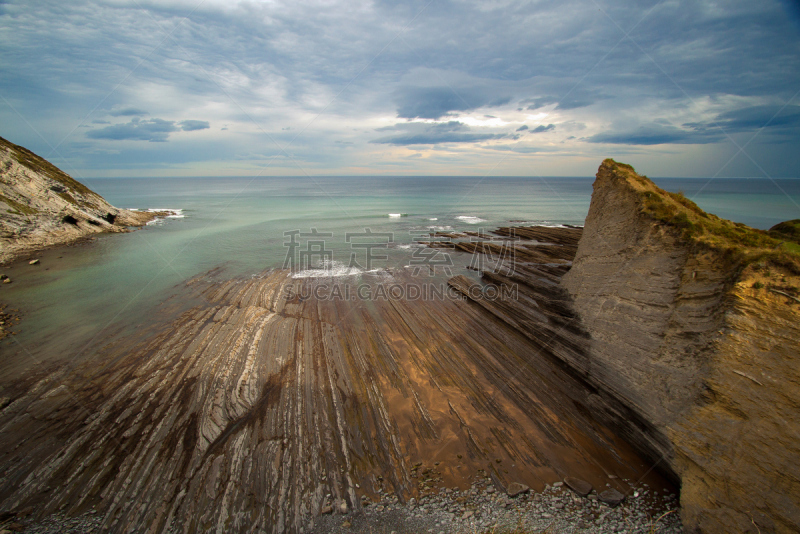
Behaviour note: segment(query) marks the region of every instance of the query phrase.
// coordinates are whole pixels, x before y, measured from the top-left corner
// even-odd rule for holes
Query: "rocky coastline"
[[[362,510],[356,513],[329,505],[303,532],[307,534],[350,534],[356,532],[379,534],[411,534],[424,533],[447,534],[474,533],[510,534],[546,532],[550,534],[610,534],[621,532],[632,534],[678,534],[683,533],[675,494],[640,485],[620,504],[615,501],[605,502],[596,490],[576,491],[563,481],[548,485],[539,493],[521,485],[514,494],[497,492],[490,478],[481,473],[467,489],[445,488],[427,496],[402,502],[397,495],[381,491],[374,500],[362,499]],[[95,509],[75,518],[52,516],[41,521],[29,522],[23,517],[12,519],[29,534],[87,534],[101,531],[102,517]],[[168,530],[169,534],[182,532],[179,528]]]
[[[419,301],[405,299],[349,300],[319,297],[311,288],[347,286],[349,279],[295,278],[286,270],[269,270],[247,279],[219,279],[213,271],[187,282],[184,289],[198,304],[152,329],[106,347],[94,359],[37,376],[3,400],[0,429],[0,527],[33,532],[359,532],[381,533],[682,532],[796,532],[800,527],[797,414],[800,268],[785,235],[758,231],[706,214],[681,195],[665,192],[626,165],[606,159],[599,169],[585,228],[505,227],[488,236],[454,234],[446,245],[459,253],[503,259],[499,264],[449,279],[450,297]],[[359,275],[375,286],[421,283],[404,269]]]
[[[78,242],[89,239],[98,234],[109,232],[126,232],[136,227],[141,227],[156,218],[170,215],[165,212],[151,212],[120,209],[113,206],[100,196],[44,159],[31,152],[0,137],[0,244],[0,265],[6,265],[18,259],[33,258],[33,254],[44,249]]]

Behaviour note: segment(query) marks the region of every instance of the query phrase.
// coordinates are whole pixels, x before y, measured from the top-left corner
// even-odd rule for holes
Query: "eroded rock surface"
[[[22,147],[0,138],[0,264],[10,261],[16,256],[48,246],[69,243],[100,232],[123,232],[130,226],[142,226],[159,214],[118,209],[106,202],[103,198],[50,163]]]
[[[205,300],[153,334],[108,347],[89,362],[48,375],[11,400],[0,417],[0,509],[14,511],[33,505],[36,518],[58,513],[76,516],[97,509],[104,527],[115,532],[144,531],[297,532],[322,514],[359,513],[365,504],[394,494],[400,502],[429,495],[440,487],[468,487],[479,470],[492,482],[487,490],[502,496],[523,484],[537,491],[566,476],[578,476],[601,488],[610,485],[628,494],[637,482],[669,487],[628,445],[591,417],[584,401],[592,393],[546,352],[585,349],[586,334],[567,326],[564,292],[554,282],[569,266],[558,244],[544,244],[535,256],[551,258],[538,267],[522,262],[518,266],[541,277],[526,293],[541,292],[541,305],[529,301],[531,314],[515,318],[517,325],[544,322],[549,330],[524,332],[498,316],[518,310],[509,299],[488,316],[484,307],[456,298],[347,300],[315,297],[312,287],[360,282],[381,285],[425,283],[399,271],[336,279],[294,279],[285,271],[272,271],[248,280],[195,279],[188,287]],[[504,272],[503,279],[514,280],[514,273]]]
[[[796,298],[798,283],[797,269],[780,257],[769,261],[781,244],[762,233],[703,213],[678,194],[672,198],[627,166],[606,159],[597,174],[591,206],[572,269],[564,277],[561,286],[570,293],[581,323],[591,336],[590,349],[578,355],[568,352],[558,354],[604,394],[619,400],[628,413],[619,418],[625,436],[652,460],[681,478],[684,526],[690,531],[717,533],[738,532],[800,532],[800,419],[799,310]],[[743,269],[749,263],[736,258],[751,246],[763,247],[768,260]]]

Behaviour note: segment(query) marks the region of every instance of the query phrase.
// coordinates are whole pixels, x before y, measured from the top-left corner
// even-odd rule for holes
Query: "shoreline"
[[[0,242],[2,246],[0,253],[0,267],[6,267],[16,262],[32,260],[38,254],[62,247],[69,247],[91,242],[100,235],[120,233],[129,233],[142,229],[154,221],[171,217],[174,212],[168,211],[153,212],[132,210],[120,210],[120,215],[127,212],[124,216],[126,220],[124,225],[108,225],[102,228],[91,226],[82,230],[81,234],[46,234],[34,240],[4,239]]]
[[[472,529],[511,510],[495,497],[519,483],[540,491],[567,475],[626,493],[629,479],[671,488],[670,483],[649,469],[630,447],[573,405],[587,393],[552,361],[537,358],[535,341],[488,317],[468,299],[342,301],[334,299],[299,298],[304,288],[319,282],[279,270],[256,277],[213,280],[203,276],[189,282],[187,290],[201,295],[202,303],[142,338],[137,336],[97,357],[109,362],[99,376],[91,360],[73,369],[74,375],[43,377],[44,389],[13,399],[2,418],[32,445],[64,431],[71,451],[63,457],[23,455],[33,472],[8,457],[4,464],[30,482],[6,494],[4,508],[11,511],[33,506],[41,523],[62,512],[83,519],[63,519],[58,529],[64,532],[73,521],[85,528],[99,521],[105,530],[119,531],[148,526],[164,532],[208,528],[232,515],[240,518],[239,530],[260,524],[272,532],[307,532],[309,521],[339,521],[323,512],[344,502],[353,526],[363,517],[378,523],[389,521],[400,501],[453,508],[437,496],[442,486],[475,489],[471,496],[450,489],[449,496],[476,510],[473,523],[452,523],[452,528]],[[576,229],[528,230],[562,235],[573,245],[528,247],[517,259],[548,263],[546,276],[558,277],[569,265],[558,258],[574,247]],[[254,508],[240,491],[223,511],[210,504],[222,496],[229,478],[244,490],[268,483]],[[162,501],[182,486],[192,493],[181,500],[169,499],[169,514],[139,516],[133,509]],[[160,459],[154,469],[170,480],[167,488],[141,473],[128,471],[143,455]],[[515,512],[544,513],[544,504],[522,498],[511,503]],[[248,476],[239,473],[251,457],[241,446],[270,461]],[[102,456],[86,455],[69,443],[104,443]],[[134,496],[119,485],[130,475],[144,488]],[[415,282],[402,270],[374,283]],[[44,428],[26,416],[25,405],[30,405],[49,422]],[[549,315],[559,306],[551,294],[540,310]],[[421,510],[408,508],[408,525],[415,525]],[[102,480],[90,475],[110,469],[120,474]],[[70,475],[64,466],[81,464],[81,474]],[[95,414],[91,426],[83,420],[86,406]],[[485,473],[477,487],[470,487],[480,469]],[[484,505],[498,508],[496,513],[477,513]],[[10,433],[3,440],[12,448],[16,438]],[[59,487],[58,494],[40,493],[49,487]],[[274,483],[292,488],[286,495]],[[567,499],[561,509],[576,508]]]
[[[641,484],[631,484],[625,499],[618,505],[607,504],[600,499],[596,488],[586,495],[579,495],[562,481],[547,485],[541,493],[526,489],[513,497],[496,488],[484,473],[476,475],[471,485],[463,490],[441,487],[435,493],[401,502],[395,494],[381,491],[374,499],[362,499],[362,510],[342,512],[337,506],[329,505],[302,531],[306,534],[415,534],[419,533],[452,534],[517,534],[546,532],[550,534],[611,534],[617,532],[632,534],[681,534],[683,530],[680,521],[677,495]],[[24,516],[14,520],[32,534],[88,534],[102,531],[104,517],[95,509],[76,517],[51,516],[30,522]],[[165,529],[170,534],[183,532],[178,524]]]

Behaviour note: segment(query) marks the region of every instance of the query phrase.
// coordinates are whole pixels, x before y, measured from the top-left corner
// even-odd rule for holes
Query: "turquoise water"
[[[154,307],[179,291],[183,281],[221,266],[223,276],[245,276],[283,265],[288,252],[286,232],[310,232],[312,228],[332,234],[323,240],[334,261],[346,266],[353,252],[359,265],[366,267],[366,250],[351,247],[352,242],[386,243],[386,250],[374,250],[389,259],[375,261],[370,268],[407,266],[414,252],[414,234],[430,230],[475,230],[513,224],[582,224],[589,207],[593,178],[443,177],[377,177],[267,178],[87,179],[86,184],[119,208],[180,208],[183,218],[171,218],[129,234],[104,235],[87,244],[44,253],[41,265],[16,264],[6,271],[15,281],[1,288],[0,301],[22,311],[24,319],[14,340],[5,342],[1,350],[23,353],[31,363],[52,358],[68,358],[89,353],[115,328],[147,323]],[[655,179],[662,188],[683,192],[709,212],[764,229],[786,219],[800,218],[800,180]],[[363,233],[366,229],[393,237],[359,238],[346,242],[347,232]],[[297,237],[302,251],[311,240]]]

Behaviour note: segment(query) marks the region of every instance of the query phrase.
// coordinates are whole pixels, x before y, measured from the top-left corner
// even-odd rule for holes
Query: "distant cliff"
[[[99,232],[125,232],[129,226],[142,226],[158,214],[118,209],[106,202],[103,198],[50,163],[37,155],[0,137],[0,263],[8,262],[18,256],[47,246],[69,243]]]
[[[636,424],[626,426],[626,436],[663,469],[680,477],[683,524],[688,532],[800,532],[800,323],[800,269],[792,232],[780,226],[767,233],[705,213],[682,195],[663,191],[629,166],[605,159],[598,172],[590,209],[572,268],[560,282],[571,296],[582,327],[590,334],[589,349],[569,364],[605,395],[613,397],[628,409]]]

